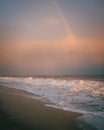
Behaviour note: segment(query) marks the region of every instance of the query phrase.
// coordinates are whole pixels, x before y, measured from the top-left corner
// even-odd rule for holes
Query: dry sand
[[[33,96],[33,95],[27,92],[15,89],[3,87],[1,85],[0,90],[0,130],[80,130],[77,126],[76,122],[76,118],[80,116],[81,114],[73,112],[66,111],[59,109],[44,106],[45,102],[30,97]]]

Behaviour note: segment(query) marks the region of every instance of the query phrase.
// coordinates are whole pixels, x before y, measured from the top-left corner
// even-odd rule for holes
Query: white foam
[[[79,126],[81,125],[81,127],[82,125],[84,130],[86,127],[86,126],[90,126],[89,125],[97,130],[104,130],[104,114],[102,117],[100,112],[100,114],[94,113],[87,113],[82,116],[78,118]],[[89,128],[88,130],[90,130]],[[92,129],[91,128],[91,130],[92,130]]]
[[[75,80],[71,79],[67,80],[60,79],[36,78],[35,79],[31,77],[27,78],[20,78],[4,77],[0,77],[0,84],[6,86],[6,87],[10,87],[27,91],[40,96],[41,97],[45,98],[59,107],[64,108],[78,109],[84,111],[92,111],[96,112],[98,111],[102,111],[104,106],[104,82],[100,81],[79,80]]]
[[[48,105],[48,107],[55,107],[60,109],[60,108],[64,110],[80,112],[80,113],[84,113],[84,119],[88,118],[85,113],[89,113],[89,116],[91,113],[95,113],[104,112],[104,82],[102,81],[96,81],[72,79],[65,79],[67,80],[60,78],[62,79],[48,78],[34,78],[30,77],[26,78],[22,78],[4,77],[0,77],[0,84],[7,87],[24,90],[26,91],[37,95],[44,99],[48,100],[51,103],[55,105]],[[94,116],[93,115],[90,119],[93,121]],[[98,115],[98,120],[100,120],[99,116]],[[101,125],[102,127],[104,126],[102,125]],[[96,117],[97,119],[97,116]]]

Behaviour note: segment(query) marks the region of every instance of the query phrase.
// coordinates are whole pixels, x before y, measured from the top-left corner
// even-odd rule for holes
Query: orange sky
[[[68,2],[67,0],[64,1],[52,0],[50,2],[47,0],[41,1],[43,0],[35,1],[27,1],[22,0],[22,2],[18,1],[18,2],[10,0],[10,3],[1,1],[2,9],[2,13],[0,13],[0,20],[1,18],[0,27],[0,69],[1,73],[26,73],[39,75],[68,74],[104,74],[103,69],[104,71],[104,31],[102,28],[104,25],[102,21],[104,21],[104,16],[102,14],[104,2],[100,3],[87,1],[77,4],[76,0]],[[84,6],[86,8],[79,8]],[[74,12],[72,11],[74,7]],[[90,14],[89,9],[91,12]]]

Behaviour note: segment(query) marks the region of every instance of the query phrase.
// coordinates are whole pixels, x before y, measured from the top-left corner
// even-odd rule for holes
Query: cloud
[[[79,60],[79,63],[83,64],[82,63],[84,59],[85,59],[89,61],[90,63],[99,64],[104,64],[104,39],[96,39],[88,38],[90,39],[86,38],[79,38],[73,35],[70,36],[65,38],[63,42],[61,44],[61,49],[65,52],[70,53],[68,54],[73,55],[76,60]]]
[[[60,20],[63,24],[63,26],[64,26],[66,30],[68,35],[70,36],[71,34],[71,29],[69,25],[69,23],[64,13],[63,12],[63,11],[59,5],[56,1],[57,0],[51,0],[53,5],[57,11],[57,12],[59,15]]]
[[[6,66],[11,68],[15,68],[15,70],[20,71],[20,70],[25,72],[39,74],[53,74],[73,72],[79,71],[82,72],[83,68],[89,67],[87,68],[89,68],[92,66],[98,66],[104,64],[104,42],[103,40],[85,39],[81,39],[77,37],[73,36],[69,37],[67,37],[62,40],[54,41],[39,40],[27,41],[27,40],[20,43],[13,46],[13,44],[12,43],[10,47],[8,43],[6,46],[2,46],[2,48],[0,48],[0,66]]]
[[[72,33],[70,28],[69,23],[66,18],[59,5],[53,0],[53,4],[54,6],[57,10],[59,14],[59,17],[46,17],[36,20],[34,18],[28,19],[27,17],[25,18],[18,18],[17,22],[14,21],[14,26],[10,26],[13,22],[4,25],[5,27],[1,26],[4,24],[0,24],[1,29],[0,32],[0,68],[4,70],[5,71],[7,71],[7,69],[13,68],[17,71],[30,73],[37,74],[66,74],[75,73],[77,72],[82,73],[85,69],[90,70],[99,66],[103,66],[104,64],[104,38],[95,38],[89,37],[91,38],[85,37],[79,37]],[[57,32],[58,28],[56,29],[57,26],[62,29],[62,32],[66,30],[67,34],[67,36],[63,35],[65,36],[58,38],[52,40],[48,39],[48,36],[53,35],[52,31],[49,32],[51,26],[54,31],[53,25],[56,28],[55,32]],[[40,32],[43,36],[46,33],[46,35],[47,39],[44,39],[40,38]],[[61,30],[59,33],[55,33],[56,37],[61,34]],[[38,35],[37,34],[39,30],[39,37],[37,37]],[[45,32],[47,30],[48,34]],[[61,27],[64,26],[64,29]],[[49,25],[48,27],[46,26]]]

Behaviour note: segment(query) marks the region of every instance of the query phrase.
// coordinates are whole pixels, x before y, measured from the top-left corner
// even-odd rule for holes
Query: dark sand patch
[[[0,115],[1,116],[0,121],[0,127],[3,126],[2,124],[13,126],[13,130],[34,130],[79,130],[79,129],[76,124],[76,118],[81,115],[81,114],[73,112],[70,112],[59,109],[48,107],[44,106],[45,103],[39,100],[36,100],[30,97],[34,95],[31,95],[31,94],[24,91],[8,88],[4,87],[0,87],[0,106],[1,110]],[[5,128],[5,130],[12,130],[12,129]],[[26,96],[21,96],[24,95]],[[2,130],[1,128],[0,130]]]

